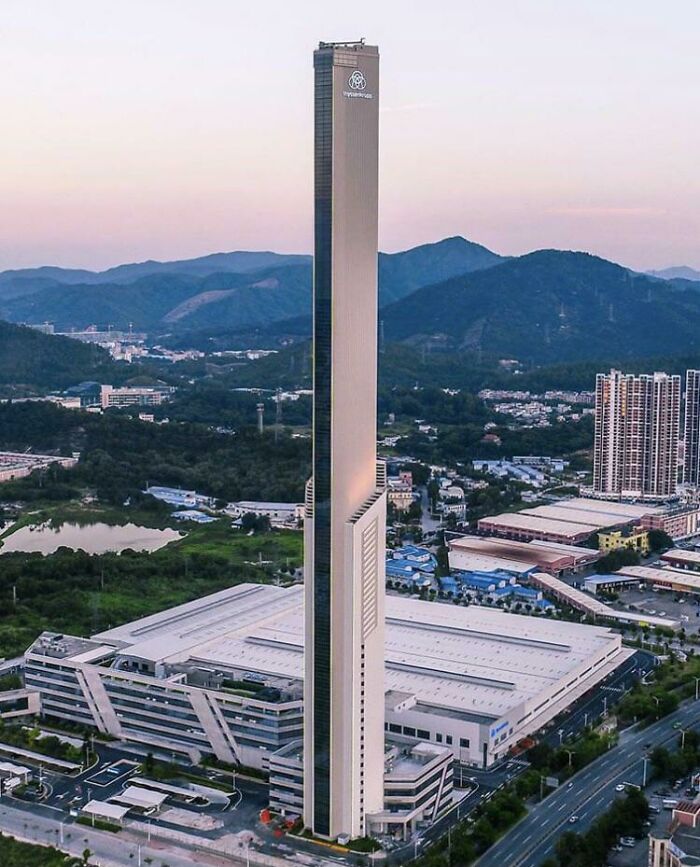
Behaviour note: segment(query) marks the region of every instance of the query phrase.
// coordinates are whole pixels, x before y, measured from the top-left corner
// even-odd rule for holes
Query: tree
[[[665,551],[673,547],[674,543],[672,539],[664,530],[652,529],[648,531],[648,538],[650,550],[656,552],[660,552]]]

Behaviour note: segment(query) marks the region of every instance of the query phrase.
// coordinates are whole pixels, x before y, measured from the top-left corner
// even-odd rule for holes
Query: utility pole
[[[647,774],[647,766],[649,759],[648,755],[643,755],[643,777],[642,788],[646,788]]]

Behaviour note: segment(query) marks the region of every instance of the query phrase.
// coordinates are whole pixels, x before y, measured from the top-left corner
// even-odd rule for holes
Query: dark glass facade
[[[314,518],[314,825],[316,834],[326,835],[330,834],[330,671],[331,573],[331,364],[332,342],[332,179],[333,157],[332,127],[333,117],[333,55],[331,51],[315,55],[315,192],[314,319],[314,435],[313,446]]]

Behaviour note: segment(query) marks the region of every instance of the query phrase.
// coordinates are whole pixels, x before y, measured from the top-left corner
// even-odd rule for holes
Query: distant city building
[[[684,442],[683,467],[683,483],[696,487],[700,486],[700,370],[686,370],[685,400]]]
[[[609,374],[598,374],[596,380],[596,395],[593,488],[596,493],[625,497],[670,497],[676,493],[678,482],[678,450],[681,390],[680,376],[656,372],[652,375],[629,375],[613,369]]]
[[[188,508],[204,507],[209,508],[213,506],[215,502],[214,498],[206,495],[200,494],[193,490],[184,490],[179,488],[175,488],[160,486],[150,486],[145,489],[144,493],[148,494],[161,501],[173,506]]]
[[[304,518],[304,505],[300,503],[268,502],[264,501],[240,501],[228,503],[226,507],[225,512],[235,518],[240,518],[246,514],[253,514],[257,517],[268,517],[272,523],[289,524],[295,524]]]
[[[79,398],[81,407],[88,408],[106,409],[116,407],[143,406],[158,406],[171,397],[175,390],[172,386],[130,386],[117,387],[92,381],[85,381],[67,389],[64,395],[74,400]]]
[[[77,458],[46,455],[39,455],[27,453],[5,452],[0,452],[0,482],[5,482],[29,476],[34,470],[45,469],[50,466],[56,464],[65,468],[69,468],[77,464]]]
[[[398,477],[389,477],[387,480],[387,491],[388,503],[393,506],[396,510],[402,512],[408,510],[413,502],[413,484],[412,473],[407,471],[401,471]]]
[[[102,408],[137,406],[158,406],[169,398],[174,391],[173,387],[115,387],[111,385],[101,385],[100,392],[100,403]]]

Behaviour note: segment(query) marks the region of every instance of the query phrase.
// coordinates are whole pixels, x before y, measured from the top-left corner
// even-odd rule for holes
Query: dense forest
[[[46,335],[30,328],[10,324],[0,320],[0,393],[10,395],[40,390],[64,388],[87,378],[93,378],[111,382],[117,373],[118,365],[112,362],[107,352],[95,344],[88,344],[68,338]]]
[[[310,442],[282,430],[276,438],[272,430],[260,436],[254,428],[243,428],[235,434],[221,434],[203,425],[187,423],[148,424],[115,412],[97,415],[68,410],[42,403],[0,404],[0,449],[56,450],[66,454],[80,450],[81,457],[77,468],[70,470],[53,469],[42,476],[2,485],[3,499],[49,498],[70,499],[82,486],[93,489],[100,500],[117,505],[139,495],[148,483],[195,489],[224,500],[253,499],[296,501],[302,499],[304,483],[310,472]]]

